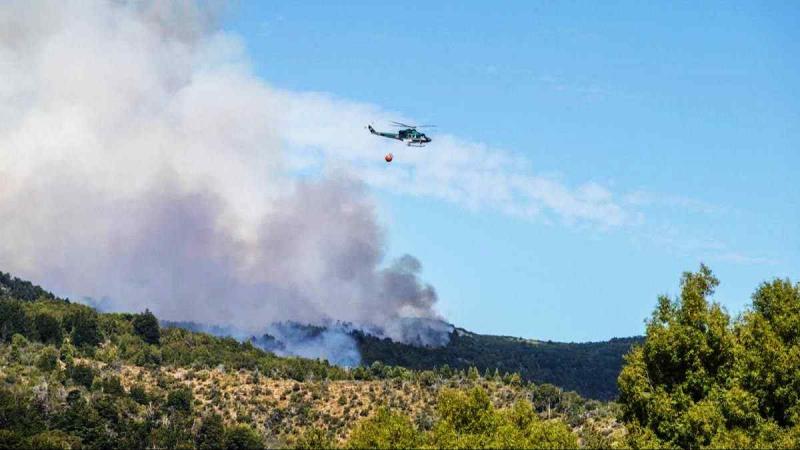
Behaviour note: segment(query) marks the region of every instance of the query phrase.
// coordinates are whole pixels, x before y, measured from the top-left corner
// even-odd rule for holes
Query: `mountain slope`
[[[34,284],[29,281],[23,280],[4,272],[0,271],[0,297],[6,296],[20,300],[31,301],[42,298],[52,300],[56,299],[55,295]]]
[[[452,369],[463,369],[475,366],[482,372],[519,373],[523,380],[556,385],[567,390],[573,390],[586,397],[605,400],[610,400],[617,396],[616,380],[622,367],[623,357],[633,345],[642,342],[642,337],[616,338],[604,342],[574,343],[544,342],[510,337],[475,334],[462,329],[456,329],[451,335],[451,341],[445,346],[436,348],[411,346],[359,332],[354,332],[364,365],[375,361],[420,370],[448,365]]]
[[[481,335],[458,328],[454,329],[447,344],[439,347],[425,347],[400,343],[365,332],[346,328],[336,329],[292,323],[277,324],[279,329],[288,329],[293,332],[272,336],[254,337],[251,342],[263,349],[282,354],[299,354],[291,351],[278,351],[284,347],[298,347],[297,342],[279,342],[289,336],[307,346],[320,345],[313,339],[326,331],[342,335],[349,334],[355,342],[355,346],[341,346],[342,350],[360,353],[361,364],[368,366],[377,361],[388,365],[420,370],[447,367],[464,370],[475,366],[482,373],[518,373],[524,381],[552,384],[566,390],[573,390],[585,397],[602,400],[613,400],[617,395],[616,380],[623,362],[623,357],[634,344],[641,342],[642,337],[615,338],[608,341],[584,343],[565,343],[530,340],[505,336]],[[4,295],[22,300],[55,299],[53,294],[31,283],[0,272],[0,298]],[[166,325],[196,331],[202,331],[220,336],[232,336],[242,339],[245,335],[228,327],[217,327],[187,322],[165,322]],[[358,354],[348,358],[327,358],[340,364],[344,359],[358,363]],[[274,340],[272,347],[263,345],[264,337]],[[417,329],[423,330],[432,324],[418,324]],[[447,329],[453,326],[441,322]]]
[[[520,382],[519,377],[482,378],[475,369],[455,371],[415,371],[376,363],[366,367],[342,368],[318,360],[279,357],[245,342],[177,328],[161,328],[153,313],[100,313],[87,306],[52,298],[39,288],[5,276],[0,285],[0,448],[275,448],[291,446],[300,448],[373,447],[362,440],[401,425],[419,446],[442,447],[442,439],[487,439],[522,448],[547,446],[555,435],[562,447],[609,445],[623,437],[626,431],[616,420],[616,405],[583,399],[573,392]],[[449,414],[461,417],[484,417],[493,427],[478,434],[447,428]],[[521,441],[507,442],[509,427]],[[9,293],[17,285],[24,298]]]

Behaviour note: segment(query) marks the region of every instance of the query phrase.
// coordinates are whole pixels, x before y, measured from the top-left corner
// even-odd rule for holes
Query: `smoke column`
[[[420,262],[410,256],[384,264],[385,240],[369,195],[361,181],[336,172],[301,183],[288,176],[282,140],[277,133],[283,122],[280,96],[251,73],[240,41],[215,28],[215,8],[189,2],[97,2],[61,1],[13,1],[0,4],[0,180],[0,268],[34,280],[65,296],[94,299],[109,309],[135,311],[151,308],[162,318],[228,325],[251,331],[279,321],[318,323],[340,321],[376,329],[397,340],[426,339],[426,333],[409,333],[402,323],[437,320],[435,290],[419,280]]]

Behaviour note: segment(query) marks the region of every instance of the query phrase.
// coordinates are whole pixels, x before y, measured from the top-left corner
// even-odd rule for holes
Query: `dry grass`
[[[443,387],[467,387],[473,384],[467,381],[457,384],[453,382],[425,387],[417,382],[396,380],[358,381],[315,381],[299,382],[283,379],[268,379],[251,371],[213,370],[173,369],[162,368],[150,370],[135,366],[123,366],[119,372],[122,383],[128,389],[135,384],[143,386],[150,393],[162,396],[164,391],[182,386],[192,389],[195,399],[195,409],[203,414],[213,412],[219,413],[227,423],[246,423],[255,427],[266,436],[285,439],[309,427],[329,430],[338,440],[343,440],[356,421],[373,415],[381,405],[404,411],[412,417],[433,412],[438,391]],[[499,383],[483,381],[479,382],[490,394],[497,407],[507,406],[526,395],[523,390]]]

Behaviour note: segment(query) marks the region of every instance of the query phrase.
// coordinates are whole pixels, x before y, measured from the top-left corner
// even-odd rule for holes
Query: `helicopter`
[[[435,125],[410,125],[397,122],[391,122],[393,126],[402,128],[396,133],[382,132],[376,131],[370,124],[367,127],[371,134],[377,135],[383,137],[399,140],[407,143],[408,146],[417,147],[423,147],[432,141],[432,139],[416,129],[421,128],[426,128],[435,127]]]

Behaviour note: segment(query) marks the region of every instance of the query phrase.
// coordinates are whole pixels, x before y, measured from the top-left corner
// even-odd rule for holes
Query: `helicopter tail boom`
[[[377,135],[383,137],[400,140],[402,140],[402,139],[398,134],[392,133],[388,133],[376,131],[371,125],[368,125],[367,128],[370,132],[372,134]]]

